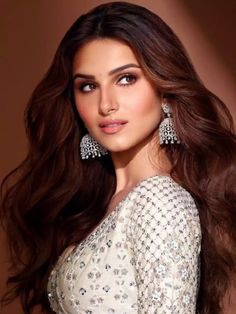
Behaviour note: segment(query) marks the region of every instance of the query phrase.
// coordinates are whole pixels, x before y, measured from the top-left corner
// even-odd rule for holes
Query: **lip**
[[[124,126],[129,122],[126,120],[121,120],[115,119],[117,120],[110,120],[102,121],[99,125],[99,126],[104,133],[108,134],[112,134],[116,133],[122,129],[124,128]]]

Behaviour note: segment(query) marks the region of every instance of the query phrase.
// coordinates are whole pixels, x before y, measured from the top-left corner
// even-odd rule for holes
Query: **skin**
[[[158,144],[159,140],[157,128],[161,120],[161,104],[163,100],[145,76],[136,57],[130,47],[124,43],[113,39],[97,39],[88,43],[84,46],[76,53],[73,64],[74,89],[74,93],[77,110],[89,133],[103,146],[110,151],[116,172],[117,186],[115,195],[121,198],[138,182],[148,177],[158,174],[168,174],[169,165],[163,150],[158,150]],[[111,119],[125,119],[127,122],[118,132],[111,134],[104,133],[98,123]],[[155,166],[151,160],[152,155],[155,156]],[[124,69],[117,69],[127,65],[131,65]],[[83,77],[86,75],[94,76],[90,78]]]

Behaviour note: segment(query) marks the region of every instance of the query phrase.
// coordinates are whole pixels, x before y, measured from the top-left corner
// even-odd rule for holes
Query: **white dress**
[[[57,314],[106,314],[110,313],[123,314],[196,314],[196,302],[199,285],[199,277],[201,234],[198,211],[191,195],[168,176],[154,176],[140,182],[94,230],[85,240],[67,254],[61,256],[50,275],[48,283],[48,295],[51,307]]]

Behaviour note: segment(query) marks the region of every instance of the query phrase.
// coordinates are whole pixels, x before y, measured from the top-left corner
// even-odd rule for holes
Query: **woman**
[[[34,91],[26,111],[26,124],[29,140],[29,152],[24,162],[7,177],[3,183],[2,215],[8,232],[12,265],[16,268],[8,281],[11,286],[10,292],[5,297],[5,303],[20,295],[25,314],[31,313],[37,304],[46,312],[67,313],[207,313],[222,313],[222,302],[231,287],[236,268],[235,261],[236,244],[235,215],[236,200],[235,183],[236,140],[231,116],[223,102],[204,87],[189,60],[183,47],[171,29],[155,14],[140,6],[122,2],[115,2],[100,5],[78,19],[69,30],[61,42],[49,71]],[[6,182],[17,174],[17,181],[5,190]]]

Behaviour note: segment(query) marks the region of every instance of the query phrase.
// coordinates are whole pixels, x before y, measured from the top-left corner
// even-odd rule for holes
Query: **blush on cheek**
[[[158,114],[156,113],[160,114],[161,109],[161,105],[157,102],[159,101],[154,102],[153,99],[149,99],[148,97],[144,99],[138,99],[135,105],[135,111],[136,113],[141,115],[145,115],[153,113]]]
[[[84,108],[82,108],[77,105],[76,104],[77,111],[80,117],[86,126],[88,124],[89,118],[89,114],[88,110],[87,110]]]
[[[129,98],[129,103],[135,111],[136,113],[141,114],[147,114],[151,112],[160,111],[161,111],[161,101],[156,95],[152,88],[149,86],[143,85],[145,86],[139,87],[139,90],[136,90],[136,94]]]

